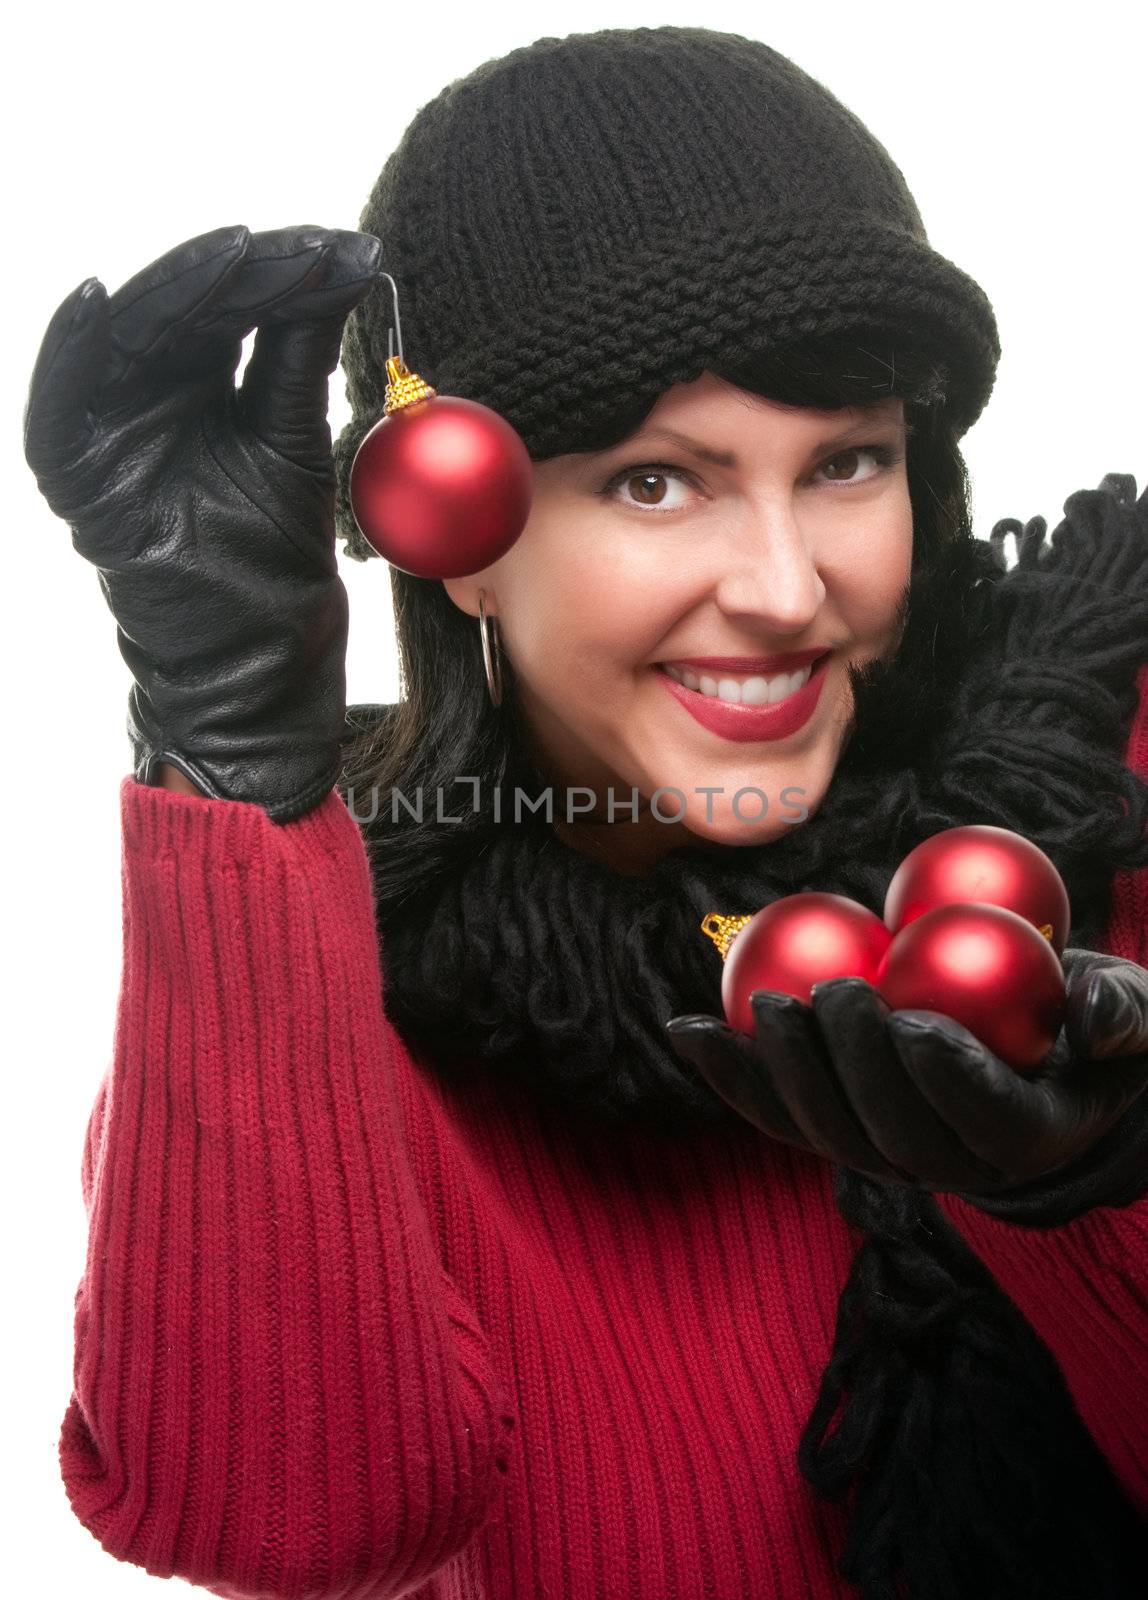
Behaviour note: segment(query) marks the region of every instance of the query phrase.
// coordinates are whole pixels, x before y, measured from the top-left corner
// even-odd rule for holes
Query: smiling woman
[[[614,417],[600,414],[593,446],[536,460],[534,502],[526,533],[498,563],[468,578],[434,583],[391,569],[405,696],[381,739],[371,722],[348,754],[347,783],[361,795],[450,784],[458,771],[480,774],[488,813],[501,786],[552,790],[556,831],[625,871],[643,868],[684,842],[762,843],[788,825],[773,809],[759,820],[733,815],[732,796],[746,780],[774,794],[795,785],[812,811],[856,726],[856,692],[901,639],[920,686],[919,710],[938,715],[959,653],[960,607],[924,606],[926,593],[939,600],[969,569],[968,485],[951,414],[935,404],[936,372],[892,341],[881,356],[855,343],[806,342],[730,364],[664,390],[636,428],[628,398]],[[687,718],[711,680],[699,669],[678,701],[665,692],[663,666],[695,657],[786,658],[810,651],[824,663],[816,726],[792,743],[784,720],[741,712],[710,726],[707,740]],[[453,831],[405,815],[389,828],[379,893],[403,900],[425,872],[434,879],[446,854],[465,860],[489,817],[472,811]],[[481,687],[478,590],[501,623],[503,672],[514,687],[506,714],[494,717]],[[680,821],[650,815],[649,795],[666,786],[686,793],[688,810]],[[872,717],[862,742],[908,742],[913,729],[901,719]],[[713,677],[713,694],[728,705],[733,678],[755,675],[727,668]],[[642,454],[668,442],[681,453],[678,462]],[[369,552],[352,527],[350,552]],[[646,728],[630,714],[639,694]],[[925,633],[948,648],[923,651]],[[887,386],[896,372],[899,393],[873,395]],[[637,786],[637,816],[625,808]]]
[[[629,397],[599,417],[590,447],[536,460],[534,504],[525,534],[498,563],[468,578],[434,583],[391,569],[405,697],[387,717],[385,732],[366,708],[353,717],[345,778],[373,849],[383,914],[471,855],[496,814],[512,816],[514,788],[550,795],[554,833],[622,872],[638,873],[682,844],[762,844],[816,810],[847,745],[870,760],[903,755],[942,713],[962,657],[964,620],[960,595],[973,575],[967,477],[951,412],[936,404],[937,372],[903,338],[886,343],[813,340],[721,364],[660,393],[636,427]],[[478,804],[449,829],[392,807],[388,796],[449,787],[460,771],[479,776]],[[495,716],[483,688],[478,590],[499,619],[509,706]],[[810,653],[810,693],[772,711],[779,684],[766,678],[765,712],[752,710],[765,667]],[[734,683],[749,678],[748,704],[729,711]],[[651,483],[663,486],[652,510],[636,498]],[[709,674],[690,660],[721,657],[728,663]],[[734,803],[747,786],[767,801]],[[681,460],[651,459],[670,442]],[[677,504],[661,508],[673,472]],[[352,526],[349,550],[370,552]],[[896,684],[884,682],[899,647]]]
[[[1077,944],[1104,946],[1113,876],[1144,861],[1148,787],[1125,763],[1143,646],[1144,511],[1122,512],[1108,492],[1080,505],[1044,556],[1033,524],[1018,569],[1006,579],[1000,544],[973,538],[961,438],[989,396],[999,348],[992,311],[977,285],[929,248],[917,210],[889,156],[839,103],[764,46],[698,29],[655,28],[537,42],[442,95],[387,164],[362,218],[414,295],[405,333],[429,382],[489,404],[516,424],[534,459],[534,508],[520,541],[483,572],[437,584],[391,570],[404,699],[351,714],[343,785],[353,806],[375,796],[364,828],[387,972],[388,1014],[475,1131],[504,1104],[551,1108],[564,1138],[626,1129],[627,1172],[668,1157],[637,1141],[738,1127],[714,1092],[721,1070],[694,1025],[719,1010],[715,963],[697,929],[708,912],[745,913],[805,887],[844,894],[875,910],[902,855],[944,827],[988,821],[1041,843],[1070,882]],[[1082,1426],[1058,1369],[938,1210],[842,1166],[836,1205],[868,1241],[842,1276],[837,1339],[797,1452],[803,1478],[831,1501],[853,1488],[845,1572],[866,1594],[998,1596],[1059,1583],[1112,1596],[1134,1593],[1137,1537],[1095,1447],[1117,1424]],[[337,446],[347,553],[366,559],[345,492],[347,465],[381,407],[387,307],[369,298],[350,316],[343,354],[354,415]],[[456,153],[460,216],[436,232],[426,204],[436,138]],[[394,793],[454,793],[459,773],[478,784],[447,827],[387,803]],[[1064,1220],[1086,1203],[1071,1187],[1052,1202],[1039,1187],[998,1214]],[[479,603],[494,618],[507,693],[496,708],[486,692]],[[1115,1196],[1148,1137],[1147,1096],[1107,1172]],[[806,1569],[781,1581],[729,1576],[731,1593],[825,1594]],[[996,1270],[1008,1249],[953,1212]],[[1014,1275],[1019,1301],[1040,1316],[1048,1293]],[[1072,1372],[1071,1314],[1062,1307],[1057,1353]],[[596,1171],[610,1173],[622,1147],[593,1145]],[[497,293],[488,294],[475,260],[499,259]],[[988,1481],[979,1464],[994,1452],[1014,1465]],[[553,810],[514,810],[517,793],[550,799]],[[602,210],[601,195],[633,196],[633,206]],[[877,1061],[881,1023],[865,1016]],[[1105,626],[1089,633],[1101,589]],[[1109,529],[1103,557],[1088,526]]]
[[[91,1227],[59,1459],[75,1513],[115,1556],[230,1596],[743,1597],[747,1600],[1015,1600],[1016,1595],[1139,1597],[1148,1556],[1148,977],[1147,500],[1123,472],[1071,497],[1051,541],[1042,518],[973,537],[961,440],[990,397],[1000,345],[984,292],[931,246],[903,176],[878,141],[824,88],[768,46],[736,34],[670,26],[542,38],[453,82],[421,109],[381,173],[357,231],[224,227],[177,245],[111,295],[92,277],[66,297],[46,330],[29,395],[25,450],[44,493],[100,576],[129,669],[133,773],[123,781],[124,962],[113,1063],[93,1107],[82,1171]],[[889,1007],[857,977],[816,984],[809,1003],[756,989],[751,1037],[722,1021],[720,956],[704,930],[810,888],[859,902],[871,924],[899,861],[924,839],[969,822],[1020,832],[1054,861],[1072,902],[1062,1036],[1024,1080],[950,1018]],[[483,571],[438,582],[391,570],[404,699],[345,708],[346,605],[335,531],[365,560],[347,483],[356,448],[386,409],[393,273],[426,381],[499,411],[528,445],[535,497],[521,538]],[[343,327],[351,418],[332,454],[325,404]]]
[[[532,758],[564,792],[575,785],[590,790],[591,817],[610,823],[611,796],[684,794],[677,822],[643,806],[637,826],[622,821],[593,841],[623,871],[697,838],[733,845],[762,844],[792,823],[769,807],[757,821],[734,809],[733,796],[746,789],[798,792],[807,814],[817,809],[833,775],[854,709],[849,671],[892,656],[900,643],[913,549],[912,511],[905,465],[901,397],[871,402],[869,416],[842,433],[840,413],[777,404],[708,373],[664,393],[635,437],[608,451],[562,455],[536,464],[533,508],[523,537],[491,567],[443,586],[454,603],[476,618],[480,588],[499,619]],[[691,437],[702,445],[686,492],[674,508],[650,510],[623,497],[633,482],[658,482],[659,468],[634,462],[634,455],[658,439]],[[573,844],[582,842],[582,827],[561,808],[555,825]],[[842,451],[842,439],[874,437],[866,448]],[[843,468],[841,481],[823,477],[828,465]],[[857,465],[866,455],[879,457],[876,471]]]

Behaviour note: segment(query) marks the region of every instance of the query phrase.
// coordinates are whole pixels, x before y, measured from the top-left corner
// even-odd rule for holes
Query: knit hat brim
[[[676,228],[673,240],[650,236],[621,259],[606,255],[592,272],[552,273],[546,294],[523,302],[509,289],[492,299],[480,326],[458,329],[454,339],[435,338],[443,356],[436,362],[420,352],[416,295],[403,319],[407,362],[440,392],[487,404],[516,428],[534,459],[600,446],[602,431],[622,419],[635,429],[667,388],[714,370],[752,366],[754,358],[799,347],[811,340],[863,347],[888,367],[888,393],[947,408],[958,439],[976,422],[992,392],[1001,349],[991,302],[975,281],[915,233],[893,223],[858,217],[733,219],[723,228],[708,214],[703,223]],[[350,511],[347,483],[355,449],[379,417],[360,410],[337,442],[338,522],[349,552],[364,560],[374,553],[359,533]],[[896,368],[899,351],[911,358],[915,386]],[[359,360],[385,362],[384,352],[359,351]],[[353,319],[347,338],[361,341],[364,327]]]
[[[580,448],[618,408],[620,393],[629,397],[639,418],[672,383],[696,379],[705,369],[816,338],[850,340],[874,337],[911,346],[915,368],[932,367],[931,400],[947,406],[959,437],[974,423],[990,397],[1001,348],[990,301],[977,283],[924,241],[894,224],[859,218],[732,219],[727,229],[707,216],[692,238],[679,226],[672,241],[650,238],[623,260],[604,259],[595,272],[554,278],[547,295],[525,308],[508,298],[495,305],[481,330],[447,348],[433,375],[422,373],[442,391],[490,404],[517,428],[535,459]],[[900,393],[894,364],[889,371],[889,393]],[[581,359],[571,363],[571,338],[578,341]],[[525,347],[533,353],[527,365],[513,355]]]

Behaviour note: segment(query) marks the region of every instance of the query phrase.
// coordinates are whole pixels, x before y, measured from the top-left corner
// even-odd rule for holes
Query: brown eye
[[[823,464],[819,471],[827,473],[830,481],[843,483],[864,482],[878,476],[898,459],[896,452],[884,445],[871,445],[851,448],[840,452]],[[858,472],[858,457],[871,457],[876,462],[876,471]]]
[[[648,473],[635,476],[626,481],[626,486],[637,503],[646,504],[659,504],[665,499],[665,475],[660,473]]]
[[[858,458],[865,452],[858,449],[852,449],[841,453],[826,464],[826,469],[835,480],[843,479],[851,479],[856,475]]]
[[[670,483],[688,484],[687,475],[680,469],[666,463],[641,463],[628,465],[612,476],[599,492],[626,507],[639,509],[644,507],[667,512],[682,510],[685,502],[674,503],[667,487]]]

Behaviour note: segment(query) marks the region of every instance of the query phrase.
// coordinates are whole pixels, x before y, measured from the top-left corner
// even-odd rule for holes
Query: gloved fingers
[[[238,225],[217,229],[181,243],[136,273],[111,296],[109,303],[111,349],[105,375],[105,388],[112,390],[148,370],[149,364],[163,355],[181,335],[186,338],[242,261],[252,238],[248,228]],[[236,361],[241,351],[241,341],[236,341]]]
[[[1011,1185],[1048,1172],[1078,1150],[1084,1129],[1080,1117],[1069,1101],[1055,1069],[1024,1075],[1005,1063],[957,1022],[937,1012],[909,1009],[891,1012],[888,1024],[893,1043],[913,1081],[970,1152]],[[977,1185],[971,1180],[965,1188],[974,1193]]]
[[[317,271],[302,285],[277,302],[260,301],[259,326],[280,322],[343,320],[373,284],[385,282],[380,267],[383,245],[376,236],[352,230],[308,228],[253,235],[252,248],[262,253],[274,248],[274,241],[293,232],[319,237],[323,247]],[[390,284],[385,289],[390,306]]]
[[[719,1018],[703,1014],[691,1014],[672,1018],[665,1027],[678,1055],[697,1070],[714,1091],[747,1121],[772,1137],[809,1152],[811,1147],[774,1091],[768,1073],[758,1061],[754,1041]]]
[[[872,1145],[890,1165],[935,1189],[959,1190],[999,1183],[1000,1173],[969,1148],[918,1087],[894,1045],[887,1023],[893,1012],[873,986],[857,976],[817,983],[812,990],[813,1010],[844,1094]]]
[[[315,465],[329,456],[331,447],[327,417],[328,397],[327,378],[338,361],[344,322],[342,317],[318,322],[266,324],[257,331],[253,354],[244,372],[239,401],[242,416],[252,432],[268,446],[288,458],[305,465]]]
[[[1062,953],[1067,976],[1067,1007],[1065,1023],[1055,1047],[1034,1077],[1052,1087],[1059,1101],[1064,1141],[1074,1154],[1086,1150],[1116,1123],[1148,1087],[1148,974],[1136,963],[1104,953],[1067,950]]]
[[[886,1181],[913,1182],[912,1174],[898,1169],[874,1146],[841,1085],[810,1006],[786,994],[765,990],[752,993],[751,1004],[757,1025],[758,1083],[766,1081],[811,1149],[825,1158]]]
[[[239,392],[240,409],[250,428],[268,445],[294,460],[310,462],[317,452],[329,455],[330,441],[327,425],[328,379],[337,364],[346,316],[379,278],[378,263],[383,246],[374,236],[348,232],[336,235],[324,259],[320,279],[278,308],[277,316],[291,315],[291,320],[261,321]]]
[[[85,280],[63,300],[49,321],[35,362],[23,419],[25,457],[50,500],[51,474],[86,450],[95,426],[88,407],[104,371],[108,349],[108,296],[102,283],[95,277]],[[52,506],[62,515],[67,508]]]
[[[1067,1002],[1065,1028],[1075,1059],[1083,1061],[1148,1054],[1148,973],[1134,962],[1103,953],[1066,949],[1061,957],[1066,973]]]
[[[226,355],[228,371],[234,371],[244,337],[254,329],[303,321],[324,321],[345,314],[365,291],[376,272],[381,245],[374,236],[306,224],[251,234],[240,261],[219,283],[197,313],[173,325],[165,345],[181,370],[220,371]]]
[[[108,384],[127,384],[149,379],[158,363],[165,377],[183,382],[202,376],[230,376],[238,365],[244,337],[258,326],[288,321],[326,319],[347,299],[346,269],[359,279],[358,259],[373,267],[380,247],[372,236],[308,224],[252,234],[245,229],[226,229],[186,243],[145,269],[111,300],[113,356]],[[215,255],[208,254],[203,240],[217,240]],[[327,272],[334,254],[334,272]]]

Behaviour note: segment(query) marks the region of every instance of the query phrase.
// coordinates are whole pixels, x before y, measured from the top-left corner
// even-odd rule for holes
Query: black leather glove
[[[1054,1048],[1035,1071],[1021,1075],[1001,1061],[962,1026],[934,1011],[892,1010],[867,981],[849,976],[814,985],[811,1006],[775,991],[755,991],[751,1000],[757,1031],[754,1040],[709,1015],[682,1015],[665,1025],[675,1049],[742,1116],[772,1137],[878,1179],[924,1190],[955,1192],[988,1212],[1032,1226],[1054,1226],[1100,1204],[1122,1205],[1148,1192],[1148,991],[1148,972],[1132,961],[1078,949],[1063,952],[1068,999],[1066,1021]]]
[[[327,413],[327,381],[337,362],[345,317],[377,278],[381,243],[368,235],[307,225],[254,234],[237,225],[189,239],[151,264],[110,297],[98,279],[89,278],[63,301],[48,325],[33,374],[25,418],[25,455],[52,510],[71,525],[75,548],[98,568],[101,587],[117,622],[119,648],[133,675],[127,724],[138,781],[156,783],[160,762],[170,762],[210,796],[258,803],[277,821],[291,820],[315,806],[338,780],[344,717],[348,602],[337,568],[334,535],[334,476]],[[244,336],[259,329],[240,387],[234,381]]]

